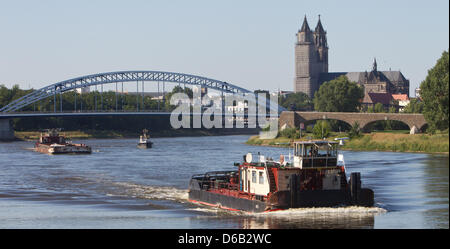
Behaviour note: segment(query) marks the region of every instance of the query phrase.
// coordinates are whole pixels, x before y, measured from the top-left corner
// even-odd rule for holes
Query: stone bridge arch
[[[300,123],[303,122],[315,120],[325,120],[330,119],[339,120],[347,123],[352,125],[356,122],[358,122],[361,129],[365,129],[368,124],[377,121],[381,121],[390,120],[399,121],[405,123],[411,130],[414,126],[417,130],[421,130],[427,122],[422,114],[412,114],[390,113],[357,113],[335,112],[293,112],[285,111],[281,113],[279,121],[279,127],[299,127]]]

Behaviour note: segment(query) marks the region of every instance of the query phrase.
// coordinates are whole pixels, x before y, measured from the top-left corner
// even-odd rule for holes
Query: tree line
[[[73,91],[62,93],[61,95],[51,96],[24,107],[19,111],[32,112],[52,112],[54,111],[59,112],[62,105],[63,112],[72,111],[133,111],[152,110],[169,111],[174,108],[169,102],[170,96],[177,92],[184,92],[192,97],[192,90],[187,88],[186,89],[176,86],[172,91],[168,93],[161,99],[152,99],[152,97],[139,94],[123,94],[112,91],[103,92],[93,91],[83,94]],[[133,117],[129,116],[119,117],[113,117],[103,116],[101,117],[57,117],[17,118],[13,120],[13,126],[15,131],[40,130],[50,128],[63,128],[66,130],[114,130],[135,132],[139,132],[145,128],[155,131],[167,130],[171,127],[169,118],[159,117]],[[34,89],[24,90],[15,85],[10,89],[4,85],[0,85],[0,108],[19,98],[34,91]]]
[[[100,92],[98,91],[92,91],[88,93],[79,93],[76,91],[71,91],[60,94],[53,95],[22,108],[21,111],[32,111],[43,112],[60,111],[61,107],[63,111],[110,111],[121,110],[125,111],[142,110],[152,110],[163,109],[166,107],[165,100],[166,98],[158,101],[150,96],[143,96],[140,94],[117,93],[113,91]],[[20,89],[18,85],[15,85],[10,89],[0,84],[0,108],[8,104],[12,101],[34,91],[34,89],[26,90]]]

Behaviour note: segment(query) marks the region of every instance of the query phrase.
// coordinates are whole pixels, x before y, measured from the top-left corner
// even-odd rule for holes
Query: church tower
[[[314,36],[315,40],[315,44],[319,55],[318,60],[318,66],[322,68],[321,72],[323,72],[327,73],[328,71],[328,46],[327,41],[326,32],[323,28],[322,23],[321,25],[320,14],[319,17],[318,23],[315,29]]]
[[[294,92],[303,92],[312,98],[314,94],[319,88],[319,79],[320,73],[328,72],[328,48],[326,34],[321,23],[320,18],[314,32],[313,33],[310,29],[305,15],[302,27],[297,34],[297,40],[295,48],[295,69]]]

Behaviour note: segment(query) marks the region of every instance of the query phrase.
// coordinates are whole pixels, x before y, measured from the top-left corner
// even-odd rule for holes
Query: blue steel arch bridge
[[[145,82],[147,81],[158,82],[158,89],[160,81],[164,84],[167,82],[172,83],[185,84],[216,90],[224,94],[242,95],[243,96],[255,93],[241,87],[226,82],[205,77],[182,73],[158,71],[119,71],[117,72],[111,72],[88,75],[75,78],[55,83],[34,91],[24,96],[13,101],[0,109],[0,117],[41,116],[55,115],[60,116],[57,113],[56,102],[57,94],[62,100],[62,94],[77,89],[82,89],[88,87],[107,84],[116,83],[116,95],[117,93],[117,83],[132,82]],[[54,99],[54,114],[21,114],[17,112],[22,108],[52,96]],[[285,109],[280,107],[275,103],[268,102],[267,104],[272,111],[276,109],[277,113]],[[73,115],[84,115],[81,107],[81,111]],[[62,114],[62,101],[60,101],[61,105],[58,111]],[[137,83],[137,90],[136,94],[138,94],[139,88]],[[117,109],[117,100],[116,102],[116,111]],[[85,115],[94,115],[91,113]],[[112,112],[110,115],[114,115]]]

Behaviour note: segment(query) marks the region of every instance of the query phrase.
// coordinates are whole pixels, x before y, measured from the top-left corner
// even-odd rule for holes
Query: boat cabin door
[[[240,170],[240,174],[241,180],[240,178],[241,184],[241,191],[247,192],[248,187],[247,176],[247,170],[245,168],[241,168]]]
[[[250,193],[250,184],[249,173],[247,168],[242,168],[240,169],[241,183],[242,186],[241,191],[242,191]]]
[[[301,144],[298,143],[294,144],[294,157],[293,166],[301,169],[303,165],[303,157],[302,159],[303,152],[305,148],[304,144]]]

